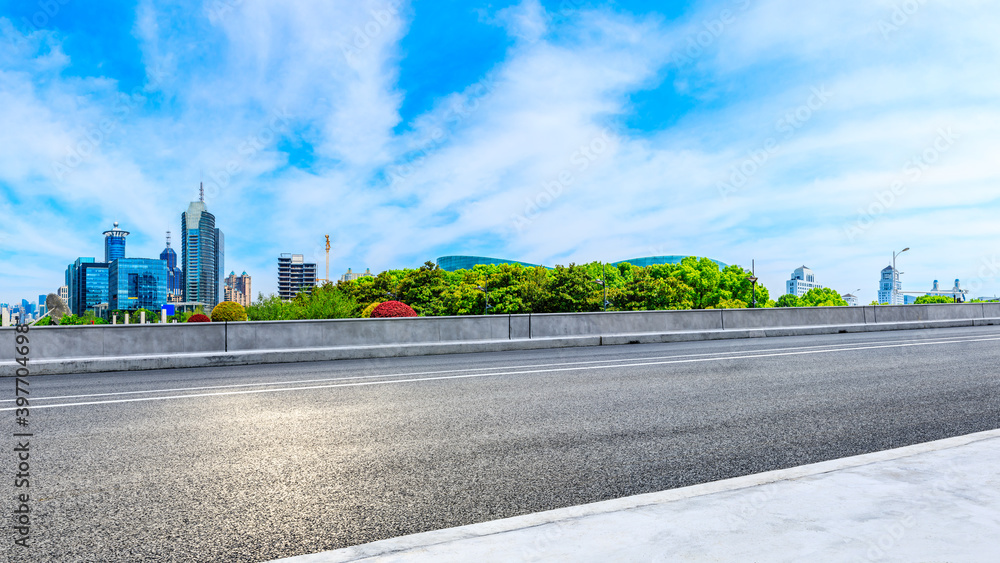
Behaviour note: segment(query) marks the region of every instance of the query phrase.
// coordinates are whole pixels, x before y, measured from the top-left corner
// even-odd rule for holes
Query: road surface
[[[672,488],[891,448],[1000,427],[1000,327],[971,328],[568,349],[31,378],[31,437],[32,549],[13,546],[14,532],[5,526],[0,559],[15,561],[262,561],[337,548],[402,535]],[[4,436],[2,503],[7,514],[14,506],[13,379],[0,379],[0,430]]]

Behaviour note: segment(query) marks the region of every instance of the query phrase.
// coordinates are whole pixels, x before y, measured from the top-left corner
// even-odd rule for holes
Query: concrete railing
[[[151,357],[217,357],[213,365],[240,354],[258,361],[359,357],[608,344],[632,342],[657,342],[797,334],[807,334],[986,324],[1000,324],[1000,303],[976,304],[703,310],[400,318],[396,319],[350,319],[264,322],[32,327],[30,331],[31,360],[51,364],[61,361],[108,358]],[[11,375],[14,328],[1,328],[0,341],[8,343],[8,351],[0,361],[0,375]],[[303,355],[295,352],[352,349],[351,353]]]

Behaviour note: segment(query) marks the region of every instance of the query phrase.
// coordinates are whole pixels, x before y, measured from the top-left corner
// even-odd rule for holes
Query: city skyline
[[[806,263],[822,274],[823,285],[871,302],[893,251],[912,247],[899,263],[905,290],[923,290],[935,280],[961,278],[972,296],[995,295],[1000,264],[990,244],[1000,231],[992,217],[1000,210],[990,156],[1000,145],[992,99],[1000,87],[987,57],[965,53],[969,41],[992,53],[997,15],[971,5],[951,6],[923,3],[907,14],[891,2],[850,2],[810,7],[782,1],[661,4],[628,0],[611,4],[521,1],[459,4],[443,11],[426,2],[293,3],[283,7],[239,5],[220,13],[201,1],[187,4],[182,18],[152,2],[112,3],[101,17],[72,2],[41,19],[35,2],[0,10],[3,152],[0,156],[0,208],[7,219],[0,228],[0,302],[56,291],[67,263],[79,256],[96,256],[93,233],[117,221],[128,230],[130,255],[154,257],[162,251],[162,233],[177,228],[174,210],[184,210],[202,181],[208,205],[225,225],[227,262],[255,276],[254,292],[277,293],[274,259],[289,249],[323,265],[325,233],[332,236],[331,273],[413,267],[443,255],[511,256],[546,265],[687,252],[745,266],[755,259],[757,275],[774,296],[781,294],[790,269]]]

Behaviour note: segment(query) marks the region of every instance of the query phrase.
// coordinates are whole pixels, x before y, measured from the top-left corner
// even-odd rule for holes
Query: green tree
[[[691,302],[693,309],[703,309],[714,308],[724,296],[720,292],[721,273],[717,264],[708,258],[699,259],[694,257],[687,257],[682,260],[678,271],[679,277],[691,290],[687,300]]]
[[[109,323],[105,320],[96,316],[93,311],[88,310],[82,316],[72,315],[64,315],[60,321],[59,325],[62,326],[87,325],[93,324],[98,325],[108,324]]]
[[[730,299],[740,301],[750,306],[756,296],[757,307],[764,308],[769,301],[769,293],[766,287],[758,283],[755,288],[750,279],[753,273],[737,265],[730,265],[721,271],[718,290],[720,300]]]
[[[721,309],[739,309],[748,308],[748,304],[740,300],[724,298],[719,301],[718,305],[714,308]]]
[[[417,269],[408,271],[397,284],[394,292],[386,292],[396,294],[396,299],[410,306],[419,316],[433,316],[446,314],[447,308],[445,301],[445,295],[448,289],[445,273],[434,263],[429,261]]]
[[[848,303],[843,299],[839,293],[831,288],[812,288],[800,299],[800,306],[807,307],[830,306],[848,306]]]
[[[917,298],[914,304],[934,304],[953,303],[955,302],[954,298],[949,296],[935,295],[925,295]]]
[[[795,295],[791,294],[785,294],[780,297],[774,306],[783,308],[786,307],[797,307],[801,306],[799,297]]]
[[[657,277],[652,268],[632,268],[628,271],[630,280],[618,294],[620,298],[616,299],[620,309],[634,311],[651,310],[690,309],[692,305],[689,299],[694,291],[676,276]]]
[[[592,278],[584,268],[571,263],[569,267],[558,266],[550,272],[548,282],[539,302],[537,312],[548,313],[573,312],[588,312],[600,310],[600,301],[593,300],[596,285]]]
[[[353,298],[347,295],[332,284],[328,283],[314,288],[309,292],[304,291],[299,293],[292,302],[290,307],[292,318],[297,319],[325,319],[348,318],[357,316],[358,304]]]
[[[284,302],[277,296],[272,294],[266,297],[260,292],[257,300],[246,309],[248,319],[252,321],[262,321],[291,320],[296,318],[292,303]],[[185,322],[191,315],[187,314],[183,320],[178,319],[178,322]]]

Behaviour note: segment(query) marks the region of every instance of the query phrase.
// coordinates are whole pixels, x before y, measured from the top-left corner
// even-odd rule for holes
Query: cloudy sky
[[[79,256],[103,256],[103,233],[115,220],[130,231],[129,256],[156,257],[204,181],[207,205],[226,235],[226,269],[253,275],[255,291],[274,292],[278,254],[301,253],[323,265],[323,234],[334,240],[331,274],[414,266],[448,253],[496,256],[550,265],[666,254],[694,254],[748,266],[754,258],[758,274],[776,298],[794,267],[812,266],[821,284],[875,300],[880,269],[890,263],[893,250],[912,247],[899,261],[907,291],[961,278],[978,295],[1000,294],[999,222],[1000,86],[1000,14],[992,2],[939,0],[804,2],[797,0],[653,1],[305,0],[105,0],[98,11],[84,0],[0,1],[0,301],[33,299],[62,285],[65,266]]]

